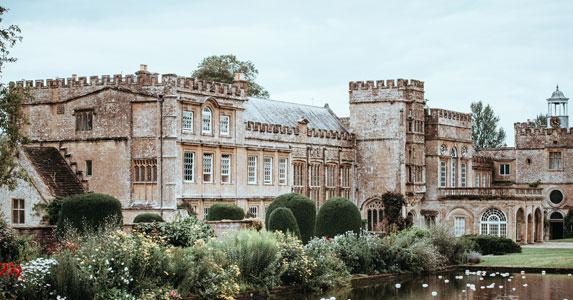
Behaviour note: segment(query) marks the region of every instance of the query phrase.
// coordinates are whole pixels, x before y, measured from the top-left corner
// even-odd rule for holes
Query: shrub
[[[43,214],[42,220],[50,225],[56,225],[58,221],[59,215],[63,201],[64,200],[60,198],[56,198],[48,203],[38,203],[34,205],[34,210],[39,211]]]
[[[350,201],[344,198],[331,198],[322,205],[318,213],[316,223],[316,235],[319,236],[333,237],[339,234],[342,234],[348,231],[352,231],[356,233],[360,233],[361,223],[362,223],[360,213],[357,207]]]
[[[446,265],[447,260],[439,251],[432,241],[431,232],[428,230],[413,227],[401,231],[397,234],[392,235],[385,238],[389,246],[388,264],[390,271],[395,272],[409,271],[412,272],[425,272],[437,270],[442,268]]]
[[[300,233],[301,238],[304,243],[308,242],[314,235],[316,216],[316,207],[313,201],[302,195],[294,193],[288,193],[279,196],[273,200],[273,201],[266,210],[265,223],[265,227],[269,229],[270,216],[274,210],[280,207],[285,207],[290,209],[296,220]]]
[[[240,288],[237,281],[239,277],[239,269],[236,265],[229,263],[227,256],[219,249],[199,241],[193,247],[185,248],[174,248],[170,255],[170,269],[169,273],[173,275],[171,282],[173,286],[177,287],[180,294],[184,297],[195,296],[201,299],[233,299],[239,292]]]
[[[305,245],[305,251],[313,267],[311,275],[307,280],[305,286],[308,289],[317,291],[343,287],[349,285],[351,276],[343,261],[338,257],[333,248],[333,242],[323,238],[314,238]]]
[[[279,245],[276,238],[271,232],[265,231],[241,230],[226,236],[224,240],[216,244],[227,256],[230,262],[238,266],[240,271],[240,280],[243,289],[251,289],[267,291],[280,284],[280,277],[284,271],[280,266]]]
[[[164,222],[163,218],[158,214],[156,213],[143,213],[138,215],[134,218],[133,223],[145,223],[160,222]]]
[[[408,224],[407,220],[403,218],[401,214],[402,208],[406,203],[404,196],[399,193],[387,192],[382,195],[382,199],[384,206],[384,218],[387,224],[387,228],[385,228],[387,232],[396,232],[406,228]]]
[[[497,255],[501,255],[511,253],[517,253],[521,252],[521,247],[516,243],[509,238],[493,236],[489,235],[466,235],[461,238],[473,242],[477,246],[474,250],[484,255],[492,254]]]
[[[21,298],[32,300],[37,299],[39,300],[53,298],[55,292],[54,287],[53,277],[51,276],[52,270],[57,263],[56,259],[50,258],[37,258],[22,265],[21,281],[22,285],[21,294]]]
[[[365,232],[359,235],[353,232],[346,232],[346,234],[338,235],[333,239],[332,247],[337,256],[343,261],[351,274],[377,274],[386,272],[389,268],[385,260],[388,256],[389,246],[384,243],[383,239],[369,233]]]
[[[231,220],[242,220],[245,215],[243,209],[235,205],[229,204],[214,204],[209,208],[208,213],[206,218],[208,221]]]
[[[102,230],[104,226],[115,225],[119,227],[122,223],[122,210],[121,203],[113,197],[108,195],[93,193],[87,193],[66,197],[63,201],[58,221],[58,231],[61,235],[68,229],[72,229],[77,231],[81,234],[86,232]]]
[[[300,238],[300,232],[295,218],[291,210],[285,207],[280,207],[272,211],[269,218],[268,229],[270,231],[281,231],[284,233],[291,233]]]
[[[301,241],[298,237],[291,234],[280,232],[276,232],[275,235],[280,248],[279,252],[281,268],[284,267],[284,271],[280,277],[282,285],[303,284],[309,279],[315,266],[314,261],[308,259]],[[279,210],[278,208],[275,212]]]
[[[568,213],[564,219],[564,236],[565,238],[569,238],[573,237],[573,208],[570,208],[568,212]]]
[[[214,232],[210,225],[206,224],[202,221],[193,216],[191,216],[184,219],[178,219],[172,222],[152,223],[141,223],[135,224],[133,228],[134,232],[139,232],[144,234],[149,237],[154,241],[160,244],[164,244],[179,247],[190,247],[198,240],[207,240],[214,237]]]
[[[430,238],[431,242],[437,249],[439,253],[447,259],[448,264],[452,265],[457,264],[463,263],[465,259],[468,252],[475,248],[469,244],[461,239],[456,238],[448,229],[443,226],[434,226],[430,228]]]
[[[5,221],[4,215],[0,212],[0,262],[6,262],[17,261],[20,257],[20,244],[15,234],[14,230],[7,225]]]

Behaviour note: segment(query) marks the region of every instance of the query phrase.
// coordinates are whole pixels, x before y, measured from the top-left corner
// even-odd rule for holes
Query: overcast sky
[[[508,132],[508,144],[513,145],[513,122],[526,120],[546,111],[545,99],[549,97],[557,83],[567,96],[573,97],[573,1],[476,1],[426,1],[291,1],[154,1],[6,0],[1,3],[10,9],[3,22],[20,25],[24,39],[12,52],[19,62],[5,66],[2,81],[67,77],[74,73],[83,76],[136,72],[142,62],[149,65],[151,72],[189,75],[203,57],[215,54],[236,54],[240,59],[252,61],[259,70],[258,82],[269,90],[273,99],[320,105],[328,103],[339,116],[348,116],[348,81],[411,78],[424,81],[429,106],[467,112],[472,101],[481,100],[492,105],[501,119],[501,124]]]

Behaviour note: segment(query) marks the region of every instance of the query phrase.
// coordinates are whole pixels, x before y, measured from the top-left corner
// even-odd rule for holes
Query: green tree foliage
[[[546,127],[547,125],[547,115],[541,114],[539,114],[535,119],[533,122],[533,126],[538,127],[536,128]]]
[[[569,238],[573,237],[573,208],[570,208],[564,220],[564,233],[565,237]]]
[[[269,217],[269,225],[267,229],[271,231],[281,231],[285,233],[289,232],[299,237],[300,237],[300,233],[296,219],[294,215],[290,209],[285,207],[280,207],[272,211]]]
[[[235,205],[229,204],[214,204],[209,208],[208,213],[206,218],[208,221],[231,220],[242,220],[245,215],[243,209]]]
[[[21,126],[25,123],[22,113],[20,103],[30,96],[23,89],[9,88],[0,83],[0,187],[5,186],[11,189],[15,188],[19,179],[27,179],[26,175],[23,170],[18,168],[16,157],[19,145],[25,142],[25,138],[21,135],[20,130]],[[21,39],[19,26],[14,25],[3,26],[2,22],[3,20],[2,15],[7,12],[6,8],[0,6],[0,75],[3,69],[4,64],[16,61],[16,59],[10,56],[10,49]]]
[[[511,253],[521,253],[521,247],[515,242],[508,238],[486,235],[466,235],[461,238],[470,242],[477,246],[474,250],[484,255],[501,255]]]
[[[482,102],[478,101],[471,104],[472,118],[472,138],[475,144],[476,150],[487,148],[498,148],[503,146],[506,134],[503,128],[498,128],[499,117],[495,115],[494,111],[489,104],[484,106]]]
[[[356,233],[360,232],[362,222],[361,219],[360,213],[356,205],[344,198],[331,198],[322,205],[319,210],[317,215],[315,232],[318,237],[333,237],[337,235],[346,233],[348,231],[352,231]]]
[[[382,195],[382,201],[384,205],[384,222],[385,228],[387,232],[396,232],[405,228],[408,224],[407,220],[402,216],[402,209],[406,204],[404,196],[399,193],[387,192]]]
[[[134,218],[133,223],[145,223],[160,222],[164,222],[163,218],[158,214],[156,213],[143,213],[138,215]]]
[[[232,83],[234,78],[234,73],[242,73],[245,79],[248,83],[248,95],[253,97],[268,98],[270,93],[264,89],[264,88],[255,82],[255,80],[258,74],[258,71],[252,62],[238,60],[236,56],[231,54],[226,55],[215,55],[204,58],[202,62],[199,64],[197,69],[193,72],[192,76],[199,79],[227,83]]]
[[[87,193],[85,194],[74,195],[64,199],[61,208],[57,225],[59,233],[64,233],[69,227],[81,233],[97,231],[113,224],[121,226],[123,220],[121,203],[115,198],[109,195],[94,193]]]
[[[265,227],[269,229],[269,222],[271,213],[276,209],[280,207],[285,207],[291,210],[296,219],[297,223],[303,243],[308,242],[314,235],[316,216],[316,207],[313,201],[304,196],[296,193],[288,193],[279,196],[273,200],[273,201],[266,210],[265,223]]]

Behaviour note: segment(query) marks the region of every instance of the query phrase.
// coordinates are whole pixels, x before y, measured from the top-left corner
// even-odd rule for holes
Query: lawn
[[[487,266],[500,266],[523,267],[556,267],[573,268],[573,249],[560,249],[538,248],[522,248],[522,253],[518,253],[496,256],[483,256],[480,265]]]

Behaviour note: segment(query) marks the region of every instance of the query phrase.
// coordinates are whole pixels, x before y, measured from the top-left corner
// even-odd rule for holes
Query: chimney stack
[[[242,73],[234,73],[233,85],[237,86],[239,89],[243,89],[245,93],[245,97],[248,93],[248,81],[244,80],[244,74]]]
[[[148,80],[150,73],[147,69],[147,65],[145,64],[140,64],[140,68],[139,71],[135,72],[137,79],[138,84],[143,84]]]

